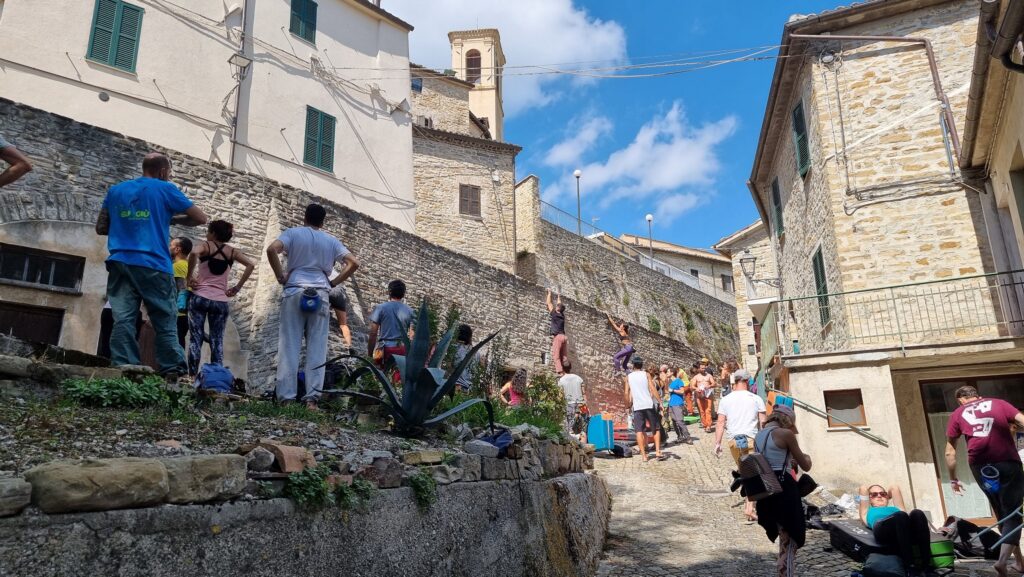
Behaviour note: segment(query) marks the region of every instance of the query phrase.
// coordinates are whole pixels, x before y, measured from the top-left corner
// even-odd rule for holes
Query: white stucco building
[[[307,189],[405,230],[413,230],[415,221],[412,175],[412,121],[409,110],[408,24],[365,0],[190,1],[173,3],[161,0],[0,1],[0,96],[189,154]],[[5,135],[17,144],[17,135]]]

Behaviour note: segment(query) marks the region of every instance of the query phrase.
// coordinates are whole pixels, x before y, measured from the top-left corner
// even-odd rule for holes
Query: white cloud
[[[574,6],[570,0],[385,0],[381,6],[416,27],[410,36],[410,59],[416,63],[441,69],[451,67],[450,47],[447,36],[448,31],[481,28],[496,28],[500,31],[502,45],[507,61],[504,82],[504,107],[506,116],[511,117],[527,109],[546,105],[560,97],[568,85],[566,76],[556,74],[514,75],[526,71],[515,66],[600,61],[601,65],[626,62],[626,39],[624,30],[617,22],[600,20],[589,15],[584,9]],[[577,78],[575,83],[587,83],[586,79]]]
[[[658,115],[641,127],[634,138],[628,145],[609,154],[605,160],[585,164],[581,168],[583,173],[581,191],[584,197],[598,198],[597,207],[605,211],[613,205],[648,206],[654,208],[660,223],[667,224],[704,201],[721,166],[715,148],[736,131],[737,119],[732,115],[698,126],[688,123],[681,101],[676,101],[667,112]],[[544,188],[544,198],[553,201],[575,189],[572,174],[565,174],[561,179]]]
[[[567,131],[567,137],[550,148],[543,159],[543,163],[549,166],[562,166],[577,165],[584,154],[594,146],[600,138],[611,132],[613,126],[611,120],[603,116],[593,116],[585,120],[577,118],[570,122],[570,127]]]

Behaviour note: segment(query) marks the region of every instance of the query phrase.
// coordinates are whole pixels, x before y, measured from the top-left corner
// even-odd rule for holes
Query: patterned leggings
[[[777,561],[777,569],[779,577],[794,577],[795,573],[795,556],[797,548],[796,544],[786,531],[780,527],[778,540],[779,550]]]
[[[193,294],[189,303],[189,331],[190,341],[188,353],[188,360],[189,374],[198,375],[206,324],[209,324],[209,333],[205,333],[210,343],[210,363],[219,365],[223,363],[223,340],[226,323],[228,319],[229,306],[227,302],[210,300]]]

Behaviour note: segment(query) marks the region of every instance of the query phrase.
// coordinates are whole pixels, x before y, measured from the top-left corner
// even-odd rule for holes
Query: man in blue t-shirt
[[[396,279],[391,281],[388,286],[388,292],[389,300],[375,307],[370,316],[370,322],[367,351],[382,369],[389,366],[394,355],[404,356],[406,352],[404,340],[408,335],[409,328],[413,317],[413,310],[403,302],[406,292],[406,284],[401,280]]]
[[[677,376],[669,384],[670,399],[668,405],[672,419],[676,436],[676,442],[680,442],[692,445],[693,441],[689,432],[683,416],[683,411],[685,404],[685,394],[686,390],[689,385],[685,371],[681,368],[677,370]]]
[[[178,342],[176,297],[177,293],[169,247],[170,224],[197,226],[207,223],[207,216],[173,184],[168,181],[171,170],[170,160],[162,153],[149,153],[142,162],[143,177],[111,186],[103,202],[95,229],[97,234],[108,236],[107,293],[113,315],[114,324],[110,341],[111,361],[114,366],[139,364],[140,360],[136,334],[136,323],[141,303],[145,305],[156,336],[155,351],[160,374],[175,379],[186,370],[183,350]]]

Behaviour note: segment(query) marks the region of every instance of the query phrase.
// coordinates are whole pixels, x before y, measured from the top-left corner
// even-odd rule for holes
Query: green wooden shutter
[[[819,315],[822,326],[826,325],[830,319],[829,299],[828,298],[828,288],[824,264],[823,261],[822,249],[819,247],[812,258],[812,265],[815,279],[816,291],[818,295]]]
[[[302,37],[311,43],[315,43],[316,31],[317,9],[317,4],[312,0],[304,0],[305,4],[305,9],[303,15],[303,30]]]
[[[801,177],[805,176],[810,166],[810,161],[809,144],[806,123],[802,100],[794,109],[792,113],[792,126],[795,149],[795,153],[797,168]]]
[[[784,231],[783,211],[782,208],[781,195],[777,178],[772,180],[771,191],[771,198],[773,213],[775,233],[777,237],[781,237]]]
[[[301,37],[303,8],[306,0],[291,0],[291,8],[289,30],[291,33]]]
[[[321,113],[320,134],[320,150],[319,167],[326,171],[333,172],[333,167],[336,119],[332,116]]]
[[[140,8],[122,3],[119,26],[114,44],[113,66],[130,71],[135,70],[143,12]]]
[[[118,5],[117,0],[97,0],[94,17],[92,31],[87,53],[87,57],[106,63],[110,61],[111,57]]]
[[[320,140],[320,112],[313,108],[307,106],[307,114],[305,132],[304,157],[303,162],[308,165],[319,166]]]

